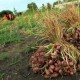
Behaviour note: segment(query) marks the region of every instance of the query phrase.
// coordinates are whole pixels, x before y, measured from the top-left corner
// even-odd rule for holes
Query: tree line
[[[27,12],[33,12],[41,10],[43,10],[41,11],[50,10],[54,8],[54,6],[60,3],[72,1],[77,1],[75,0],[63,0],[63,2],[60,0],[57,1],[52,4],[51,3],[47,3],[46,7],[43,3],[42,5],[39,9],[37,5],[36,4],[36,3],[33,2],[28,4],[27,7],[26,13]],[[16,15],[19,15],[23,13],[21,12],[17,12],[17,11],[14,7],[14,11],[6,10],[1,11],[0,13],[0,17],[1,17],[5,14],[8,13]]]

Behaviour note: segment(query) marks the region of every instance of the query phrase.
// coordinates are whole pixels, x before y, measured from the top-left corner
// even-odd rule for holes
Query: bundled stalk
[[[64,8],[66,9],[62,12],[61,12],[59,20],[60,20],[61,24],[63,27],[68,29],[69,28],[74,26],[72,25],[76,25],[75,24],[80,22],[80,17],[78,16],[78,12],[75,6],[71,6],[73,7]]]
[[[61,22],[63,24],[60,24],[64,27],[63,32],[63,38],[68,42],[71,44],[73,44],[76,48],[80,50],[80,16],[78,16],[78,14],[77,10],[73,5],[70,9],[70,7],[65,9],[64,12],[61,13],[61,18],[60,16]]]
[[[44,21],[45,26],[47,30],[45,33],[45,34],[48,38],[54,42],[58,40],[59,42],[61,40],[63,33],[62,35],[62,30],[61,26],[58,21],[57,17],[53,14],[52,16],[46,16],[45,20]]]
[[[60,75],[72,75],[76,73],[78,71],[80,71],[80,51],[74,46],[72,44],[65,41],[66,37],[64,40],[64,29],[66,29],[65,27],[61,27],[63,26],[57,17],[58,16],[52,15],[51,16],[47,16],[45,20],[44,21],[46,29],[46,32],[45,33],[48,38],[54,43],[46,46],[43,46],[39,47],[39,48],[35,54],[31,57],[32,64],[32,68],[35,73],[39,72],[40,73],[46,78],[52,78],[56,77]],[[66,28],[68,29],[71,27]],[[73,23],[69,24],[72,25],[72,24]]]

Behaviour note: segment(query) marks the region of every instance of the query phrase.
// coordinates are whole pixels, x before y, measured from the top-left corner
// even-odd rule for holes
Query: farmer
[[[14,18],[15,17],[11,14],[7,14],[8,21],[9,20],[13,20]]]

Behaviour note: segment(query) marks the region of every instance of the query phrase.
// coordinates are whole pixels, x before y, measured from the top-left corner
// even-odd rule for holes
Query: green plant
[[[0,80],[3,80],[3,78],[5,75],[5,73],[1,72],[0,73]]]
[[[0,58],[1,62],[2,60],[6,60],[10,58],[10,57],[9,53],[3,52],[5,53],[0,53]]]
[[[22,61],[23,59],[23,57],[16,56],[12,58],[10,66],[11,65],[15,65]]]

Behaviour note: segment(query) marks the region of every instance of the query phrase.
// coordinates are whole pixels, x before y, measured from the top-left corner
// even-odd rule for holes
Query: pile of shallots
[[[70,33],[66,31],[65,33],[64,31],[63,37],[64,37],[66,41],[71,43],[76,47],[78,47],[76,48],[80,50],[80,28],[76,28],[76,30],[75,28],[73,33],[70,32]]]
[[[73,60],[70,58],[69,57],[67,61],[66,59],[64,60],[62,52],[61,54],[62,46],[58,44],[53,44],[51,49],[48,51],[48,48],[44,46],[40,46],[37,52],[33,54],[35,55],[32,55],[31,60],[32,64],[32,68],[34,73],[38,73],[42,74],[45,78],[54,78],[60,75],[72,75],[76,73],[78,71],[80,71],[80,63],[78,60],[77,63]]]

